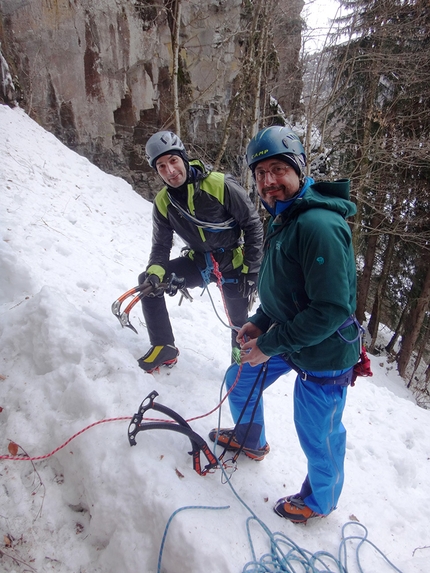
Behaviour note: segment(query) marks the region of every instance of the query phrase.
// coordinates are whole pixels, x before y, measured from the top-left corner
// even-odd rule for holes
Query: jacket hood
[[[286,213],[286,217],[292,216],[306,210],[314,208],[321,208],[337,212],[345,219],[356,214],[356,205],[350,199],[350,179],[341,179],[333,182],[325,181],[310,184],[303,196],[297,198]]]
[[[188,183],[192,183],[196,181],[199,181],[207,177],[211,173],[212,169],[201,161],[197,159],[189,161],[190,168],[189,173]]]

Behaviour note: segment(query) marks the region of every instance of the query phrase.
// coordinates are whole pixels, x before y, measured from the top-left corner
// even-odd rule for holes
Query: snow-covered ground
[[[277,533],[311,554],[323,550],[337,558],[345,523],[345,536],[361,536],[366,527],[369,540],[403,573],[427,573],[430,569],[430,469],[429,411],[420,409],[391,364],[372,357],[373,378],[361,378],[349,392],[344,420],[348,435],[345,484],[338,509],[327,518],[296,526],[276,516],[271,509],[278,498],[298,491],[307,469],[294,429],[292,410],[293,374],[283,377],[265,393],[270,454],[261,464],[242,457],[229,482],[220,470],[202,477],[193,471],[189,439],[179,433],[155,430],[139,433],[136,447],[129,447],[127,432],[130,419],[149,392],[158,391],[157,402],[175,410],[206,440],[208,431],[217,425],[224,372],[230,361],[229,332],[214,313],[208,294],[193,289],[193,302],[167,297],[181,358],[175,367],[150,376],[139,369],[136,361],[150,345],[138,305],[130,315],[139,335],[121,326],[110,310],[112,302],[137,283],[137,276],[146,266],[151,240],[151,204],[136,194],[126,182],[103,172],[63,145],[19,110],[0,106],[0,473],[1,495],[0,522],[0,570],[6,572],[141,573],[239,573],[254,556],[257,561],[270,551],[270,536]],[[381,573],[394,570],[370,543],[362,545],[357,566],[357,540],[348,541],[347,572]],[[225,320],[220,293],[214,284],[209,288],[219,315]],[[16,462],[13,443],[18,444],[18,454],[45,459]],[[226,402],[220,414],[223,426],[232,424]],[[252,547],[245,526],[252,515],[250,525]],[[253,566],[246,571],[273,571]],[[160,413],[148,411],[148,417],[159,418]],[[178,254],[182,243],[178,240],[173,253]]]

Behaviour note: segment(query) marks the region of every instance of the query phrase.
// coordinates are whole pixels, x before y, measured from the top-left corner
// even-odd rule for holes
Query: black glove
[[[239,291],[244,298],[250,298],[257,291],[257,287],[258,273],[242,273],[239,279]]]
[[[152,286],[152,291],[146,296],[153,297],[158,296],[162,296],[164,293],[164,289],[159,287],[160,283],[160,280],[158,276],[154,274],[148,274],[143,283],[144,287],[148,286]]]
[[[174,296],[177,292],[179,290],[185,289],[186,287],[186,283],[185,278],[181,277],[177,277],[175,273],[172,273],[167,283],[166,293],[170,295],[170,296]]]

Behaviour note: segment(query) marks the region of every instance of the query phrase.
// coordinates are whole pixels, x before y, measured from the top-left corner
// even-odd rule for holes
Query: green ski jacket
[[[308,371],[338,370],[353,366],[359,358],[359,339],[352,343],[345,342],[344,338],[350,341],[357,338],[357,326],[353,324],[340,330],[344,322],[354,313],[356,306],[356,269],[350,229],[345,219],[355,214],[357,208],[349,199],[350,180],[314,183],[308,178],[308,187],[302,196],[269,223],[259,281],[258,291],[261,304],[256,313],[249,320],[264,332],[257,340],[258,348],[268,356],[283,354],[299,367]]]

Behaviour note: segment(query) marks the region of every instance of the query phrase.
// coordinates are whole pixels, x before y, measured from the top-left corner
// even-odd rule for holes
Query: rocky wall
[[[143,144],[156,129],[174,129],[172,89],[172,11],[173,1],[139,0],[0,0],[0,40],[4,54],[21,92],[20,105],[44,127],[52,132],[67,145],[109,172],[122,176],[132,183],[139,192],[150,198],[158,187],[143,157]],[[222,134],[222,123],[228,111],[241,63],[243,36],[246,27],[242,17],[245,3],[240,0],[176,0],[176,5],[180,5],[180,58],[181,66],[179,79],[184,143],[204,150],[208,154],[219,145]]]

